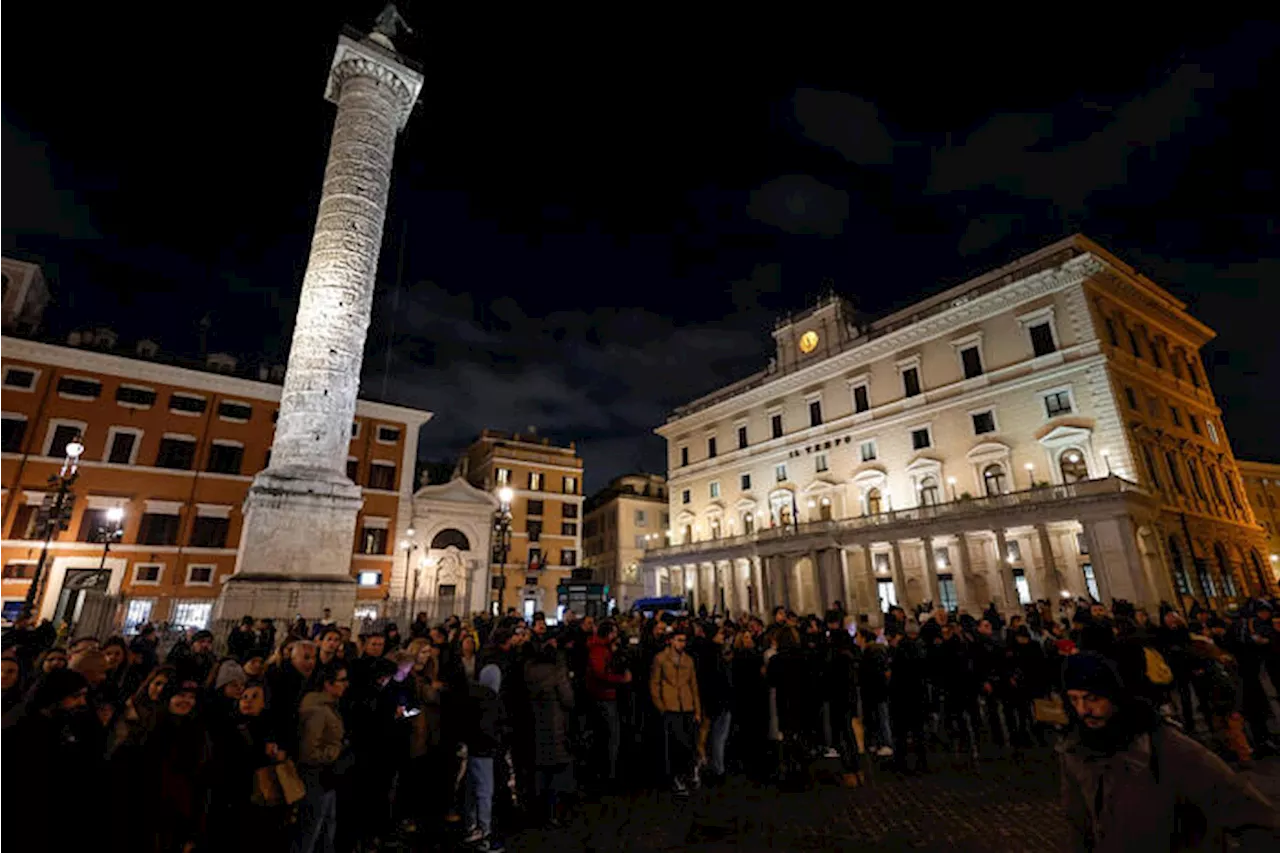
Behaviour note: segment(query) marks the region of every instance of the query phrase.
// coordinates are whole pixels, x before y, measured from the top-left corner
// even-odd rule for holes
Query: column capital
[[[346,35],[340,35],[326,84],[325,99],[336,104],[344,82],[353,77],[371,77],[389,88],[401,106],[397,116],[397,129],[403,129],[424,83],[424,75],[409,65],[403,57],[366,39],[358,41]]]

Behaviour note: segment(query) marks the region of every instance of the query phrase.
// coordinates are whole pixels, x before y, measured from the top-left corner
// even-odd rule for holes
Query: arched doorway
[[[1088,467],[1083,453],[1079,448],[1069,447],[1060,454],[1059,461],[1059,467],[1063,483],[1069,484],[1089,479]]]
[[[988,496],[996,496],[1006,493],[1006,476],[1003,466],[996,462],[985,467],[982,472],[985,491]]]
[[[1226,550],[1220,541],[1214,544],[1215,557],[1221,576],[1224,594],[1229,597],[1238,597],[1238,591],[1232,566],[1227,556]]]

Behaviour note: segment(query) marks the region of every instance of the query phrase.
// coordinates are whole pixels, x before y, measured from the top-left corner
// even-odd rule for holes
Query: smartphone
[[[410,718],[418,715],[422,712],[420,708],[409,708],[404,711],[403,718]]]

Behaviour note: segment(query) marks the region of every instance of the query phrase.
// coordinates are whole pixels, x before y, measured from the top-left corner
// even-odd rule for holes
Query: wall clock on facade
[[[804,333],[801,337],[799,343],[799,349],[804,354],[808,354],[815,350],[818,344],[819,340],[817,332],[811,330]]]

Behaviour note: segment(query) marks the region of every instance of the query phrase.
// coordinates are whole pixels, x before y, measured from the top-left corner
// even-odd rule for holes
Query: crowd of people
[[[1280,614],[1257,599],[1228,615],[1195,608],[1187,619],[1167,605],[1154,617],[1125,603],[1041,602],[1012,615],[891,608],[877,630],[836,602],[819,617],[778,608],[768,615],[667,612],[578,618],[570,611],[554,626],[542,615],[415,620],[403,637],[395,625],[353,632],[325,615],[311,624],[300,618],[278,634],[273,622],[246,617],[225,639],[197,630],[164,651],[147,625],[133,637],[77,637],[62,645],[53,631],[25,616],[5,634],[3,648],[5,818],[57,833],[56,850],[92,846],[151,851],[256,850],[377,850],[400,844],[430,846],[444,839],[482,851],[501,849],[504,836],[532,822],[556,827],[585,799],[660,786],[678,799],[737,775],[755,783],[800,789],[823,779],[852,788],[868,783],[868,772],[925,773],[938,760],[968,765],[1053,741],[1060,753],[1067,809],[1080,849],[1117,849],[1181,835],[1256,831],[1274,841],[1278,824],[1270,804],[1231,770],[1279,748],[1268,726],[1274,710],[1266,682],[1280,686]],[[1131,766],[1158,764],[1148,785],[1133,785]],[[86,791],[68,814],[68,790]],[[1149,821],[1125,820],[1146,808]]]

